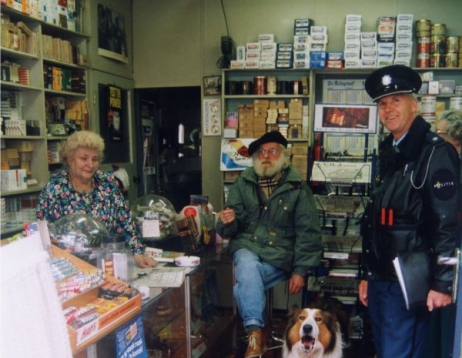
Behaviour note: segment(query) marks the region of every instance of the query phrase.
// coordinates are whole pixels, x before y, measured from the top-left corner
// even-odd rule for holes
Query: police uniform
[[[452,146],[430,131],[430,125],[419,114],[412,122],[409,130],[396,146],[391,133],[379,146],[379,173],[361,224],[361,234],[363,238],[363,278],[368,281],[368,306],[378,358],[422,357],[428,326],[428,309],[424,306],[408,311],[405,306],[403,297],[392,262],[398,253],[417,251],[431,251],[432,255],[433,276],[430,285],[432,290],[450,294],[452,286],[452,267],[436,265],[437,256],[452,256],[456,245],[456,221],[459,166],[459,160],[456,152]],[[420,76],[408,67],[395,65],[378,69],[366,79],[365,89],[375,102],[388,95],[419,92],[421,84]]]

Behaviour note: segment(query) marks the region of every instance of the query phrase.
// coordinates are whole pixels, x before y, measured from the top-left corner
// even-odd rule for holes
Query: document
[[[430,288],[431,266],[431,258],[429,253],[425,251],[417,251],[419,252],[400,253],[393,261],[394,266],[402,291],[407,309],[410,310],[416,307],[426,305],[427,296]]]
[[[150,287],[179,287],[183,284],[185,277],[185,268],[181,267],[156,267],[147,272],[146,276],[139,278],[136,282],[137,285],[142,285]]]

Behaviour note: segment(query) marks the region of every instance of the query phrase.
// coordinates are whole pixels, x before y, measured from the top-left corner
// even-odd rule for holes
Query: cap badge
[[[391,84],[392,83],[392,79],[391,76],[387,75],[384,75],[382,78],[382,85],[387,86]]]

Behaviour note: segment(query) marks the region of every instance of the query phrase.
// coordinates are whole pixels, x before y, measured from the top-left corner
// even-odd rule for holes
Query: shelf
[[[43,90],[42,88],[35,86],[25,85],[17,83],[1,81],[0,84],[1,84],[2,90],[14,90],[19,91],[17,90],[26,91],[36,91],[38,92]]]
[[[31,54],[26,52],[9,49],[10,48],[1,47],[0,50],[2,54],[2,58],[3,60],[5,56],[7,57],[11,57],[19,59],[31,59],[39,61],[40,57],[36,54]]]
[[[43,185],[39,184],[27,188],[27,189],[18,190],[12,191],[8,191],[2,190],[1,194],[3,198],[4,197],[13,196],[17,195],[32,194],[37,193],[41,191],[43,187]]]
[[[75,92],[67,91],[61,91],[57,90],[45,89],[45,94],[48,95],[49,95],[68,96],[86,98],[88,94],[84,93]]]
[[[88,67],[84,66],[66,62],[60,61],[54,59],[48,58],[43,58],[44,63],[53,64],[69,68],[85,70]]]
[[[44,136],[20,136],[6,135],[2,135],[1,134],[0,139],[23,140],[42,140],[46,137]]]
[[[264,95],[251,94],[249,95],[224,95],[225,100],[226,99],[289,99],[296,98],[305,99],[309,98],[309,95],[289,94],[276,94],[272,95],[268,94]]]

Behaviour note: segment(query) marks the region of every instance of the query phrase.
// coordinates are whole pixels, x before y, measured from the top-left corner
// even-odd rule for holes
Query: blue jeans
[[[368,280],[368,308],[372,329],[377,358],[419,358],[423,357],[427,336],[429,317],[429,313],[426,306],[421,307],[410,311],[406,309],[404,300],[401,289],[398,282]]]
[[[242,320],[245,328],[251,325],[262,327],[265,325],[265,311],[266,301],[265,290],[275,286],[280,282],[288,278],[287,273],[261,260],[258,255],[246,249],[240,249],[234,252],[233,257],[235,268],[236,282],[233,291]]]

